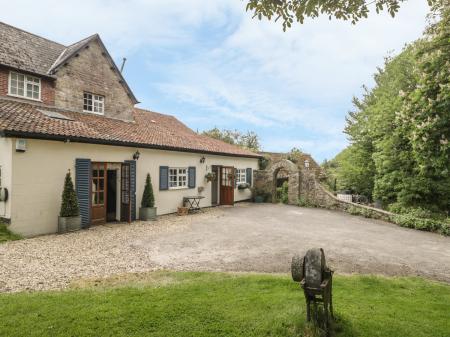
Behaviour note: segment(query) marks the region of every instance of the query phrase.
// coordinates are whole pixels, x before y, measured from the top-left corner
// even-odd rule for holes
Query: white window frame
[[[243,184],[247,183],[246,178],[247,177],[246,173],[246,169],[245,168],[243,169],[236,169],[236,185]]]
[[[83,92],[83,111],[89,113],[101,115],[104,115],[105,101],[105,97],[101,95],[96,94],[89,92]],[[89,95],[91,96],[92,106],[91,104],[92,110],[87,110],[84,108],[85,104],[85,95]],[[97,106],[101,106],[101,111],[94,111],[95,107],[95,103]]]
[[[16,97],[31,100],[37,101],[41,101],[42,91],[41,78],[13,71],[9,71],[8,84],[8,96]],[[20,76],[24,76],[23,95],[15,94],[13,94],[11,90],[12,88],[11,83],[12,85],[12,75],[14,74]],[[37,85],[39,89],[39,96],[38,98],[28,97],[27,94],[27,84]],[[38,82],[30,81],[27,79],[31,79],[38,80]],[[16,88],[19,89],[19,87]]]
[[[180,189],[184,189],[188,188],[188,168],[186,167],[169,167],[168,186],[170,190]],[[174,182],[176,186],[171,186]],[[174,177],[175,179],[172,178]],[[183,178],[185,179],[180,179]]]

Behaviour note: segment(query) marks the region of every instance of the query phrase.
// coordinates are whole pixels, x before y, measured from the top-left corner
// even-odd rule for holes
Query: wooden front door
[[[234,184],[235,180],[234,173],[234,167],[221,167],[220,172],[220,205],[234,205]]]
[[[130,169],[130,164],[124,162],[121,167],[121,221],[131,222],[131,203],[130,184],[131,180]]]
[[[92,216],[92,225],[103,224],[106,222],[106,193],[107,189],[106,180],[106,163],[93,163],[92,166]]]

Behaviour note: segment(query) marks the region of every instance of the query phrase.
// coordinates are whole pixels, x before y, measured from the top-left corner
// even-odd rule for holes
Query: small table
[[[206,198],[203,196],[186,196],[188,197],[183,197],[183,204],[186,208],[186,203],[189,210],[187,211],[192,212],[198,211],[200,210],[200,206],[199,204],[201,200],[201,199]]]

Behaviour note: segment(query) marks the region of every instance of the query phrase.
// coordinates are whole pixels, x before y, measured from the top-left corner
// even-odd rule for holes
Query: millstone
[[[300,254],[297,254],[293,256],[291,264],[291,269],[292,279],[296,282],[300,282],[303,280],[304,276],[304,257],[299,255]]]

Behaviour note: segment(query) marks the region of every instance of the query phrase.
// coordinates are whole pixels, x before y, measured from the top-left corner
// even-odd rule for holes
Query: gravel
[[[122,273],[135,273],[152,271],[159,268],[152,262],[147,249],[141,249],[141,243],[148,241],[161,233],[169,234],[175,231],[182,231],[194,222],[217,216],[223,212],[220,208],[204,210],[202,213],[181,217],[174,215],[160,216],[157,221],[109,224],[71,233],[48,235],[17,241],[11,241],[0,245],[0,292],[9,292],[60,289],[67,287],[72,281],[81,278],[102,278]]]

